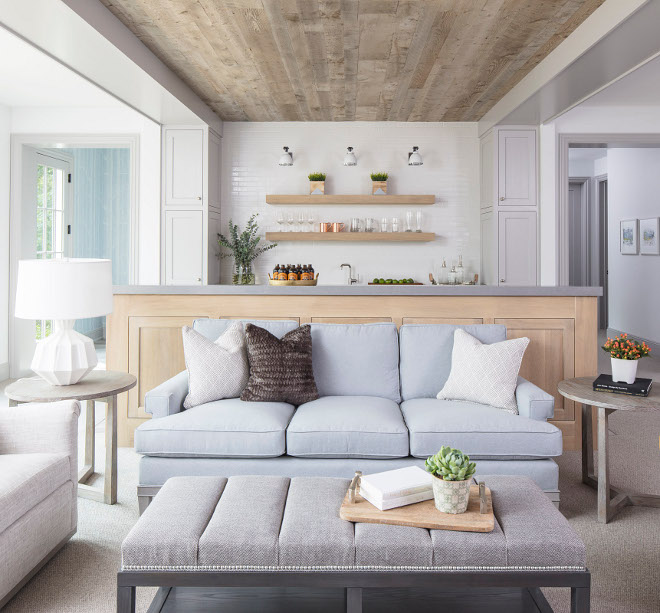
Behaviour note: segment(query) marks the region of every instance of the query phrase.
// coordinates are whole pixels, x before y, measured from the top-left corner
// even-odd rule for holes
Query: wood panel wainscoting
[[[392,321],[398,325],[408,323],[433,323],[466,324],[496,323],[506,325],[509,338],[527,336],[531,341],[523,361],[521,374],[556,397],[554,424],[562,430],[565,450],[576,450],[581,448],[581,411],[575,409],[574,403],[557,394],[557,385],[562,379],[595,375],[597,370],[597,296],[495,295],[318,295],[210,294],[206,293],[151,294],[145,293],[115,293],[114,311],[107,321],[107,369],[129,372],[137,377],[138,384],[130,393],[119,398],[119,446],[132,446],[134,429],[150,417],[143,409],[145,392],[185,369],[180,327],[191,324],[195,318],[290,319],[302,324],[312,322],[351,323]]]

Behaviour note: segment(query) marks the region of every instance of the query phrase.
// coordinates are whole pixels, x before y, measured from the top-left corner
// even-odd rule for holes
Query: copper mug
[[[344,223],[339,222],[335,222],[331,224],[332,228],[331,232],[340,232],[344,229],[345,225]]]
[[[334,225],[330,222],[321,222],[320,225],[320,232],[331,232],[333,231],[332,227]]]

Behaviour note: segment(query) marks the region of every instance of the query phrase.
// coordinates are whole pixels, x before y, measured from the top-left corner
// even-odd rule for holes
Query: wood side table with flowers
[[[558,385],[558,391],[564,397],[582,404],[582,482],[598,490],[598,522],[608,523],[621,508],[631,505],[651,506],[660,508],[660,496],[629,493],[610,487],[608,448],[609,444],[608,418],[610,414],[617,410],[630,411],[660,411],[660,390],[652,389],[648,397],[642,397],[597,391],[593,391],[593,377],[583,377],[561,381]],[[598,441],[598,475],[594,475],[592,413],[592,407],[596,407],[598,411],[597,437]]]

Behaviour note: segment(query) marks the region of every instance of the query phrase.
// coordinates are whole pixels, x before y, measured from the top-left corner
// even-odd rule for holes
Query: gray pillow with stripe
[[[198,405],[222,399],[239,397],[248,382],[249,371],[243,326],[238,320],[213,342],[188,326],[184,326],[182,331],[185,362],[188,372],[189,390],[184,402],[184,408],[188,409]]]

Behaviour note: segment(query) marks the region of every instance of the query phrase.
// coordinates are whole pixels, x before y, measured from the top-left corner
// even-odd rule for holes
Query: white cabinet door
[[[536,206],[537,202],[536,161],[536,130],[499,130],[498,135],[498,190],[499,206]]]
[[[167,285],[201,285],[203,273],[203,215],[201,210],[178,211],[166,210],[165,215],[165,276]]]
[[[536,212],[499,212],[498,258],[499,262],[499,285],[533,286],[537,284],[537,241]]]
[[[165,206],[197,206],[201,207],[203,194],[203,129],[176,129],[165,129]]]

